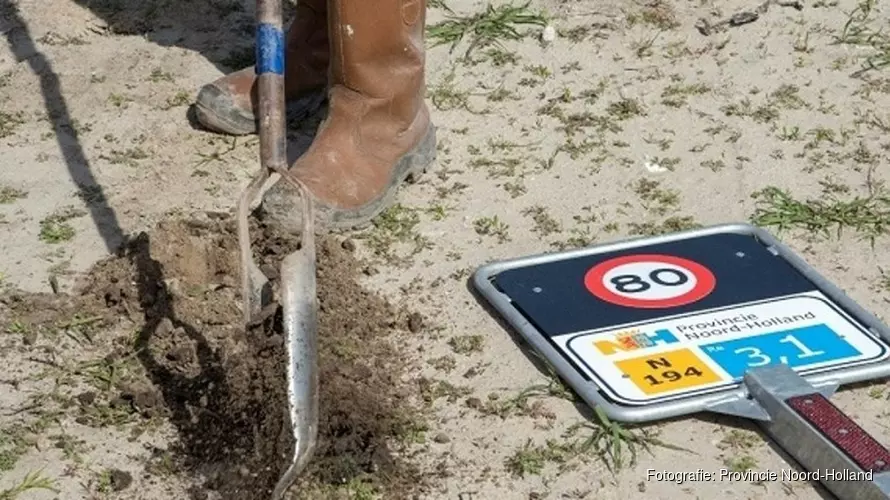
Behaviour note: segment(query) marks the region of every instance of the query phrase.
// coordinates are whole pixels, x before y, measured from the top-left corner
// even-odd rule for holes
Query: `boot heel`
[[[437,153],[437,144],[436,127],[430,124],[426,134],[418,145],[402,158],[401,162],[405,163],[404,167],[407,171],[405,179],[408,183],[416,183],[423,174],[427,172],[435,161]]]

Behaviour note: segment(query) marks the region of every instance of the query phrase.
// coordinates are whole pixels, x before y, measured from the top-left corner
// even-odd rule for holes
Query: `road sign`
[[[704,266],[690,260],[668,255],[637,254],[613,258],[596,265],[587,272],[584,279],[585,286],[594,296],[611,303],[627,307],[644,308],[669,308],[693,303],[705,297],[713,291],[716,281],[713,273]]]
[[[477,289],[589,404],[600,406],[613,419],[628,421],[646,421],[711,409],[715,405],[746,398],[742,380],[749,369],[783,363],[811,383],[845,383],[890,375],[890,330],[766,232],[748,225],[728,225],[496,263],[480,268],[473,277]]]
[[[890,376],[890,330],[765,231],[748,225],[725,225],[645,239],[638,239],[557,254],[549,254],[495,263],[479,268],[472,279],[477,290],[589,405],[598,407],[615,420],[651,421],[707,410],[756,420],[766,433],[843,500],[890,500],[890,452],[827,400],[839,385]]]

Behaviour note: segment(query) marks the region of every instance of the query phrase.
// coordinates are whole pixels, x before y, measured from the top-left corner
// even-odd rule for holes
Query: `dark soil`
[[[139,234],[116,256],[97,264],[72,296],[12,294],[2,300],[17,315],[35,323],[49,321],[74,308],[84,314],[135,322],[139,330],[137,342],[114,341],[111,357],[135,356],[144,369],[144,379],[118,388],[120,398],[130,402],[144,417],[164,416],[178,429],[179,441],[173,449],[178,465],[200,480],[192,492],[195,499],[218,497],[228,500],[267,500],[294,449],[287,422],[285,351],[278,313],[247,333],[240,325],[238,254],[234,223],[226,214],[209,214],[196,219],[163,221],[152,232]],[[320,412],[319,445],[313,460],[293,492],[293,498],[338,498],[337,490],[344,485],[379,491],[385,498],[408,498],[422,489],[420,474],[393,449],[419,429],[423,421],[414,403],[417,386],[403,381],[406,369],[405,355],[396,348],[399,336],[416,329],[417,315],[395,307],[357,283],[364,267],[352,254],[352,242],[324,236],[318,243],[318,263]],[[299,246],[299,242],[258,223],[253,231],[256,256],[274,282],[279,259]]]

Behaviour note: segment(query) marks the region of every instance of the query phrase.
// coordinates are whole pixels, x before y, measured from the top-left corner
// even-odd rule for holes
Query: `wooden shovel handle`
[[[260,143],[260,153],[261,165],[270,171],[279,171],[287,168],[285,128],[286,124],[284,72],[285,68],[285,38],[283,26],[282,0],[257,0],[256,5],[257,28],[256,35],[256,65],[258,100],[257,118]]]

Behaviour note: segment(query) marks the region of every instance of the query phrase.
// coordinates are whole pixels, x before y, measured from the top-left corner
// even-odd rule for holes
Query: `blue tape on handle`
[[[256,50],[256,71],[257,75],[271,73],[280,75],[284,75],[284,61],[285,57],[284,34],[282,30],[270,24],[263,23],[258,25],[257,29]]]

